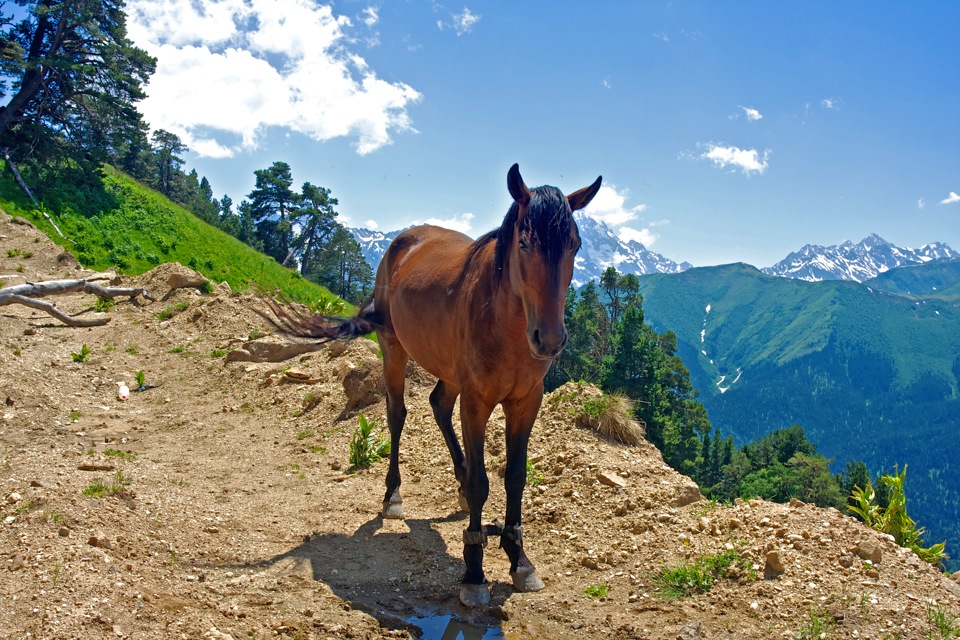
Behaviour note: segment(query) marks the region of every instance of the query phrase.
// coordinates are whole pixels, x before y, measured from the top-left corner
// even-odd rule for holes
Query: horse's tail
[[[382,315],[376,311],[372,297],[362,306],[355,316],[347,318],[318,314],[308,315],[290,303],[282,304],[269,297],[261,296],[261,298],[269,308],[272,315],[258,309],[254,311],[281,332],[300,337],[316,339],[320,344],[337,339],[351,339],[368,334],[382,327]]]

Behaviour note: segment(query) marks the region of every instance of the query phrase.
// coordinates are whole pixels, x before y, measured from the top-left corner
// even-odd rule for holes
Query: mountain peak
[[[603,222],[578,211],[573,214],[581,235],[582,246],[577,256],[572,284],[578,287],[598,278],[607,267],[614,266],[619,272],[640,275],[652,273],[678,273],[693,267],[687,262],[678,263],[648,249],[641,243],[635,240],[623,241]],[[399,234],[400,230],[385,232],[354,228],[348,229],[360,245],[365,258],[375,271],[389,243]]]
[[[872,278],[892,268],[943,259],[958,258],[960,254],[944,243],[933,243],[924,245],[918,249],[900,248],[887,241],[875,233],[871,233],[855,245],[849,240],[837,245],[826,247],[808,244],[798,251],[789,254],[784,260],[761,270],[770,275],[811,281],[832,280],[850,280],[861,282]]]

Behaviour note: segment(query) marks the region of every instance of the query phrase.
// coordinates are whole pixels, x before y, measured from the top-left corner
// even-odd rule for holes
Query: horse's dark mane
[[[532,242],[543,252],[549,264],[558,265],[567,245],[570,235],[571,227],[574,223],[569,205],[563,193],[555,187],[545,186],[530,190],[530,200],[526,207],[526,213],[521,224],[523,230],[528,231]],[[496,242],[494,263],[495,269],[494,276],[496,283],[500,281],[509,250],[512,244],[516,223],[519,213],[519,205],[515,201],[509,209],[500,227],[484,234],[472,244],[465,264],[469,264],[484,247],[491,242]]]

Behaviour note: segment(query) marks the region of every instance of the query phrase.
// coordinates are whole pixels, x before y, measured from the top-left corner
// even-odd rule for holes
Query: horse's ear
[[[602,182],[602,176],[599,176],[595,182],[591,185],[575,192],[566,197],[573,211],[581,210],[589,204],[598,192]]]
[[[518,164],[515,163],[508,172],[507,181],[508,189],[515,202],[522,206],[527,204],[530,199],[530,191],[524,183],[520,173]]]

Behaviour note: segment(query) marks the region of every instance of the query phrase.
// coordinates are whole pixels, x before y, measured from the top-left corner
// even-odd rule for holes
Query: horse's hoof
[[[515,589],[520,592],[534,592],[542,589],[546,586],[533,567],[526,569],[518,569],[518,571],[510,573],[513,583]]]
[[[491,600],[490,589],[489,582],[482,584],[461,584],[459,595],[459,599],[463,605],[468,607],[483,606],[489,605]]]
[[[404,512],[402,504],[403,503],[386,501],[383,504],[382,516],[386,519],[404,519]]]
[[[467,500],[462,490],[463,489],[459,489],[457,494],[458,498],[458,504],[461,511],[469,513],[470,508]]]

